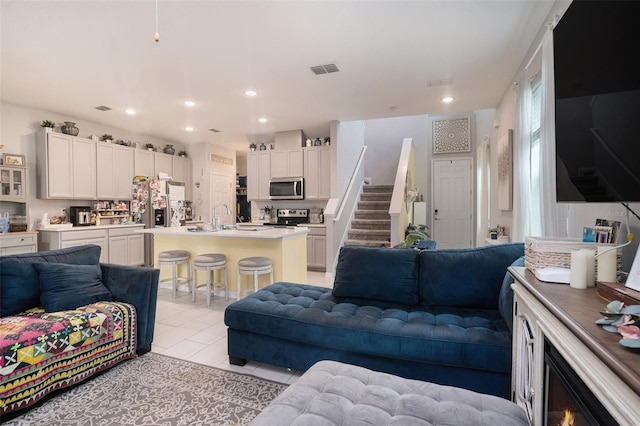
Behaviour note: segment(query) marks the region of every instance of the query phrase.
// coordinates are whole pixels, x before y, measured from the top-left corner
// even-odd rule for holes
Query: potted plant
[[[113,136],[109,134],[105,134],[101,136],[101,140],[107,142],[111,143],[113,140]]]
[[[179,151],[178,154],[179,156],[184,158],[187,157],[187,152],[183,150]]]
[[[257,144],[255,143],[250,143],[249,147],[251,151],[255,151],[257,147]]]
[[[53,130],[53,129],[56,125],[53,121],[47,120],[43,120],[40,126],[44,128],[45,132],[49,132]]]
[[[151,143],[146,143],[145,146],[146,149],[150,151],[153,151],[154,149],[154,145]]]

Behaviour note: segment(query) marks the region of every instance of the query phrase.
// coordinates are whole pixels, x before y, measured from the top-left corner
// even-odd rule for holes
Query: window
[[[530,201],[531,221],[531,229],[532,235],[544,235],[544,227],[542,223],[542,185],[541,138],[542,95],[542,83],[541,74],[539,71],[531,80],[530,139],[530,149],[529,153],[530,171],[530,191],[531,197]]]

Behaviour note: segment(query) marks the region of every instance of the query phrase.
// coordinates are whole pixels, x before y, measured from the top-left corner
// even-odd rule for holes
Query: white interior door
[[[227,215],[226,209],[221,206],[217,208],[215,214],[222,219],[222,223],[229,225],[234,224],[234,193],[235,187],[231,176],[213,173],[210,174],[211,201],[209,211],[212,212],[213,208],[219,203],[224,203],[231,211],[232,215]]]
[[[433,160],[433,174],[432,179],[433,185],[432,192],[432,237],[437,243],[437,248],[464,248],[473,247],[473,201],[472,170],[472,159],[468,158],[463,159],[441,160]]]

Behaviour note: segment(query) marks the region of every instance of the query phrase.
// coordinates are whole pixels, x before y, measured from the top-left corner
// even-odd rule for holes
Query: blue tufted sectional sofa
[[[282,282],[276,283],[228,306],[225,312],[225,323],[228,327],[228,352],[231,363],[241,365],[250,360],[301,370],[306,370],[319,360],[334,360],[409,378],[460,387],[509,399],[511,370],[511,281],[505,269],[524,255],[523,243],[513,243],[469,249],[429,250],[421,251],[355,247],[343,247],[340,252],[333,289],[315,286]]]

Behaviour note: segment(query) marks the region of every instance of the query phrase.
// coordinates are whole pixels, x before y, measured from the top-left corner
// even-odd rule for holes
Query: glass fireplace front
[[[546,426],[617,426],[617,423],[553,345],[545,338],[544,344],[545,360],[545,390],[543,419]]]

